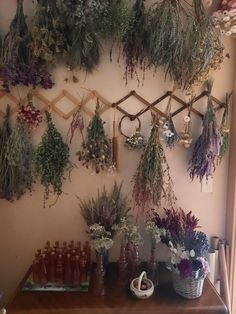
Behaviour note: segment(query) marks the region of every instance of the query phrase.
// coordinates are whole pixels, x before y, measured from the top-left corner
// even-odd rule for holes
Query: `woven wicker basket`
[[[199,298],[202,294],[205,277],[205,276],[199,277],[201,278],[196,279],[192,277],[184,278],[184,279],[179,276],[175,271],[172,271],[173,287],[176,293],[188,299],[194,299]]]

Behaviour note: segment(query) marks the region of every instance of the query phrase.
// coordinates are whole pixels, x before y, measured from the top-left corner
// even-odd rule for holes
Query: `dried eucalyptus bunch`
[[[71,169],[71,164],[69,158],[69,147],[64,143],[61,135],[55,126],[52,120],[50,112],[46,112],[47,129],[45,133],[42,138],[41,142],[37,148],[35,155],[35,166],[36,174],[40,177],[41,183],[44,187],[44,204],[45,206],[45,201],[49,199],[50,192],[52,192],[59,197],[62,193],[62,185],[65,171]],[[52,188],[52,191],[49,190]]]
[[[226,99],[224,107],[224,110],[220,126],[219,130],[220,132],[221,138],[221,142],[220,153],[218,159],[221,162],[227,153],[228,153],[230,144],[230,137],[229,118],[229,109],[230,95],[228,94],[226,94]]]
[[[60,13],[56,1],[48,0],[37,0],[37,4],[35,13],[32,20],[31,31],[32,41],[31,45],[33,57],[38,58],[50,64],[55,64],[56,61],[59,55],[62,55],[66,50],[66,40],[63,33],[63,24]]]
[[[31,85],[35,87],[39,85],[46,89],[52,87],[53,85],[51,78],[51,76],[47,71],[45,65],[40,62],[40,60],[32,59],[30,46],[31,42],[31,38],[26,21],[23,10],[23,0],[17,0],[17,9],[16,14],[13,20],[10,25],[10,29],[4,39],[3,43],[1,64],[0,71],[0,80],[2,81],[2,85],[5,90],[9,91],[11,85],[14,86],[21,84],[27,86]]]
[[[223,61],[223,54],[224,48],[220,37],[218,33],[216,33],[211,23],[210,17],[207,16],[203,7],[202,1],[194,0],[193,5],[194,9],[192,14],[189,16],[185,36],[185,49],[181,57],[184,62],[182,66],[183,71],[182,75],[183,79],[183,85],[186,89],[190,89],[190,90],[206,81],[208,79],[209,73],[212,69],[214,70],[218,69]]]
[[[0,160],[1,158],[0,177],[0,197],[8,200],[13,201],[20,198],[27,190],[31,191],[33,182],[33,169],[32,165],[33,153],[34,153],[32,145],[30,141],[30,135],[27,127],[17,119],[16,124],[12,130],[11,130],[9,121],[10,117],[10,110],[8,106],[3,127],[1,131],[0,141],[1,143]]]
[[[212,176],[215,169],[215,159],[219,156],[220,152],[221,144],[221,138],[216,119],[211,93],[212,85],[208,82],[208,89],[209,93],[208,100],[207,111],[204,117],[202,133],[196,142],[194,148],[192,157],[190,161],[190,166],[188,170],[191,178],[193,181],[195,178],[199,178],[201,182],[205,178],[207,179]]]
[[[95,112],[93,119],[91,120],[87,129],[87,135],[85,141],[83,142],[81,150],[77,153],[79,161],[81,161],[83,166],[89,168],[90,164],[95,170],[97,173],[104,170],[110,170],[113,166],[112,152],[112,148],[111,141],[105,133],[104,127],[104,123],[101,118],[99,113],[100,107],[98,99],[97,101]]]
[[[128,24],[122,37],[123,51],[123,55],[125,62],[126,66],[125,71],[125,75],[126,85],[128,82],[128,78],[133,79],[134,75],[137,79],[138,83],[141,83],[138,74],[138,69],[140,69],[144,74],[146,67],[147,39],[147,18],[145,10],[144,0],[136,0],[134,5],[130,13]]]
[[[68,66],[71,71],[77,68],[86,70],[86,71],[90,72],[96,67],[99,62],[100,54],[100,45],[95,31],[90,19],[89,13],[88,0],[74,0],[72,1],[62,0],[62,8],[64,16],[64,20],[66,24],[66,37],[68,41]]]
[[[133,190],[133,194],[136,204],[144,209],[149,205],[153,204],[159,206],[162,204],[169,205],[173,205],[176,199],[174,195],[173,187],[173,183],[170,174],[170,169],[165,155],[164,150],[161,144],[159,136],[159,127],[158,118],[155,116],[153,116],[153,124],[151,132],[150,137],[147,144],[138,166],[137,171],[133,178],[134,184]]]
[[[185,32],[185,28],[184,21],[187,15],[185,10],[180,0],[172,1],[174,0],[164,0],[155,2],[153,6],[151,6],[148,12],[148,27],[149,31],[148,42],[148,53],[149,63],[156,68],[160,66],[164,67],[166,74],[169,74],[178,87],[182,85],[182,65],[183,61],[181,60],[182,52],[184,48]]]

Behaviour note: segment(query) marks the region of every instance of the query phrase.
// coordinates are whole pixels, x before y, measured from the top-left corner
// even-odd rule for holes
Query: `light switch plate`
[[[211,177],[207,178],[209,179],[204,178],[202,181],[201,188],[202,193],[212,193],[213,191],[213,178]]]

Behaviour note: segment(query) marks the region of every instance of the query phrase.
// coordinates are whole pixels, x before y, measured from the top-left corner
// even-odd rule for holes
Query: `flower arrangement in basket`
[[[198,219],[190,212],[186,214],[182,209],[178,210],[172,209],[165,209],[165,217],[162,218],[154,212],[152,220],[158,228],[166,229],[166,236],[162,237],[162,241],[168,245],[170,250],[172,270],[173,286],[174,290],[180,295],[188,299],[192,299],[200,297],[202,295],[204,280],[209,271],[209,266],[206,257],[209,247],[208,240],[205,233],[196,230],[198,227]]]

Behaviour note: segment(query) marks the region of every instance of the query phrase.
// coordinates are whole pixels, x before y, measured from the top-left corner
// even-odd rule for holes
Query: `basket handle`
[[[147,275],[145,271],[143,271],[140,275],[138,281],[138,290],[141,291],[141,285],[142,281],[144,278],[147,279]]]

